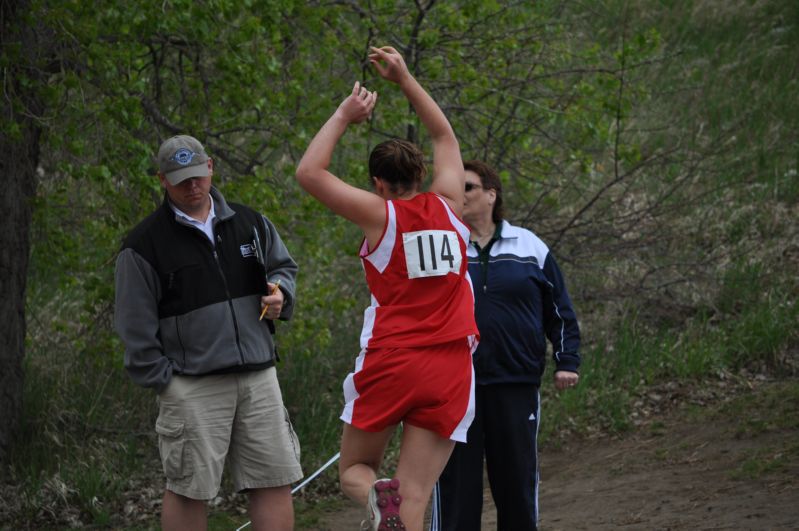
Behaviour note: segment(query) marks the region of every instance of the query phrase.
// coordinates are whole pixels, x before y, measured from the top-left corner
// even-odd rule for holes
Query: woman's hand
[[[371,63],[375,68],[380,76],[389,81],[399,84],[405,79],[411,76],[402,56],[393,47],[387,46],[378,48],[376,47],[371,47],[372,53],[369,54],[369,59]]]
[[[560,370],[554,372],[555,387],[560,391],[576,386],[579,380],[579,374],[571,371]]]
[[[365,121],[370,115],[375,106],[377,98],[377,92],[370,92],[356,81],[354,85],[352,93],[340,104],[335,114],[339,116],[349,124],[356,124]]]

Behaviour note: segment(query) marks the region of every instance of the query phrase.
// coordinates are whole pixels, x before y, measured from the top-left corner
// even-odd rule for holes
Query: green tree
[[[32,204],[35,197],[45,105],[43,97],[33,88],[47,76],[46,67],[52,45],[52,35],[31,23],[29,1],[5,1],[0,2],[0,48],[2,52],[4,94],[0,122],[0,148],[5,155],[0,163],[0,171],[4,175],[5,187],[0,199],[0,207],[4,213],[0,228],[0,295],[5,303],[0,308],[0,387],[0,415],[4,419],[0,426],[0,463],[4,462],[11,436],[17,427],[22,406],[23,379],[22,364],[26,326],[24,309],[30,248],[30,229]]]

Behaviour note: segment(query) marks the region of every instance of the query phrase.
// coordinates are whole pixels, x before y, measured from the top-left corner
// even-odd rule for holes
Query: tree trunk
[[[26,281],[29,260],[31,211],[36,188],[36,173],[39,157],[41,103],[30,86],[22,88],[21,80],[35,76],[32,60],[36,53],[34,34],[22,18],[29,8],[28,1],[0,0],[0,47],[10,64],[3,70],[3,94],[0,121],[0,175],[4,181],[0,194],[0,292],[0,398],[0,463],[5,462],[8,448],[18,424],[22,408],[23,380],[22,364],[26,331],[25,312]]]

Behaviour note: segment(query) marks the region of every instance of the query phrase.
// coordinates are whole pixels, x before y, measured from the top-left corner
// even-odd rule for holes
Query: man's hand
[[[273,320],[278,318],[282,309],[284,298],[283,292],[279,289],[277,284],[269,282],[268,281],[267,286],[270,295],[265,295],[261,297],[261,304],[262,312],[265,307],[266,308],[265,317]]]
[[[579,374],[575,372],[561,370],[554,373],[555,387],[560,391],[573,387],[578,383],[579,378]]]

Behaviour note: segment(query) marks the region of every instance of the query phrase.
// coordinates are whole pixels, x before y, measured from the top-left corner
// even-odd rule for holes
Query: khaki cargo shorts
[[[197,500],[210,500],[218,494],[226,456],[236,491],[289,485],[302,478],[300,463],[300,446],[283,403],[275,367],[264,370],[216,375],[196,376],[174,376],[166,388],[159,396],[159,414],[156,424],[160,454],[167,481],[166,488],[175,493]]]

